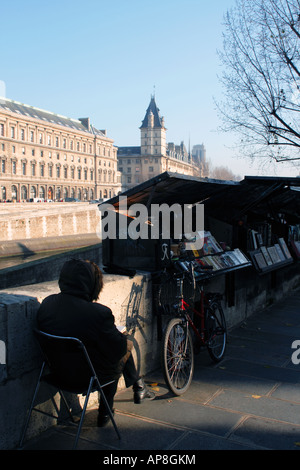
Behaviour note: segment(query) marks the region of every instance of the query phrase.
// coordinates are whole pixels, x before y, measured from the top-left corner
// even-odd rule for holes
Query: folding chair
[[[34,333],[37,339],[44,358],[39,375],[26,421],[19,446],[22,448],[24,440],[32,412],[34,410],[52,417],[58,420],[59,417],[45,412],[39,409],[34,407],[40,386],[40,382],[45,382],[50,385],[56,387],[65,405],[73,423],[74,421],[70,407],[65,397],[64,392],[86,395],[73,448],[76,449],[90,395],[94,391],[99,391],[115,430],[119,439],[122,439],[114,419],[112,411],[107,401],[103,391],[104,387],[114,382],[114,380],[101,385],[87,351],[83,343],[78,338],[57,336],[46,333],[35,328]]]

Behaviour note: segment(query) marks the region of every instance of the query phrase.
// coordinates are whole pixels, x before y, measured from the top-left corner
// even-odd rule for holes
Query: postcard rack
[[[294,259],[290,252],[284,239],[285,238],[278,238],[278,243],[274,243],[274,245],[268,247],[263,245],[256,248],[258,249],[249,252],[249,256],[250,256],[254,266],[259,273],[266,273],[293,263]]]

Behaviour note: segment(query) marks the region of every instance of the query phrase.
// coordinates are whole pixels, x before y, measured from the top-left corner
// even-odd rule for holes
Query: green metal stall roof
[[[188,176],[175,173],[165,172],[105,202],[111,204],[117,210],[120,203],[120,196],[127,196],[127,207],[137,203],[146,205],[166,203],[170,205],[175,203],[188,204],[203,203],[211,215],[231,223],[251,211],[261,215],[275,211],[283,213],[296,220],[300,220],[300,178],[286,177],[272,177],[246,176],[243,180],[238,182]]]

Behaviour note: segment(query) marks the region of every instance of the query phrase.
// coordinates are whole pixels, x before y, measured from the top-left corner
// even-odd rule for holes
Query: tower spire
[[[151,100],[146,112],[145,116],[140,127],[141,135],[141,154],[145,156],[152,156],[156,155],[157,157],[166,155],[166,130],[163,117],[161,117],[153,95],[151,95]],[[155,85],[153,90],[155,93]]]

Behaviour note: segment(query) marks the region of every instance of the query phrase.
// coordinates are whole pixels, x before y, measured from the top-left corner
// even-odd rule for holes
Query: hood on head
[[[88,262],[83,260],[77,259],[72,259],[65,262],[61,270],[59,279],[58,283],[62,293],[72,295],[83,298],[86,300],[91,300],[95,284],[95,278],[93,266]]]

